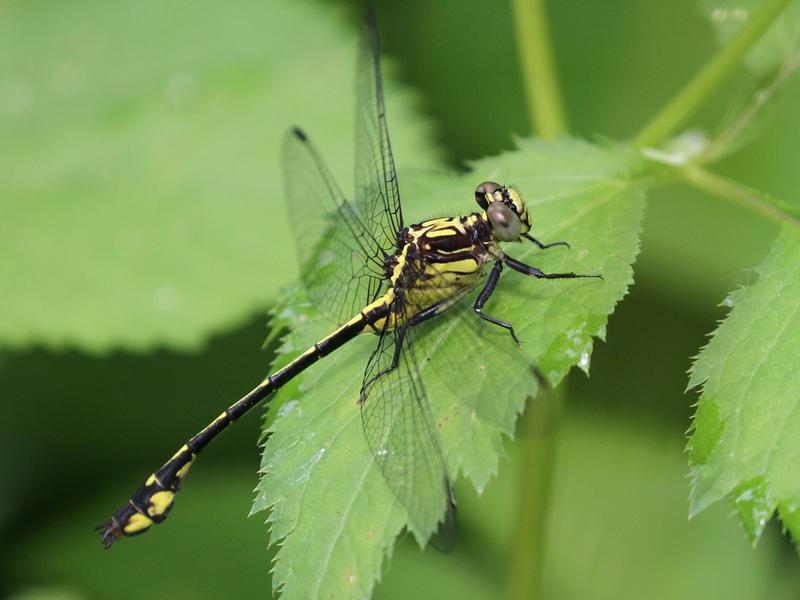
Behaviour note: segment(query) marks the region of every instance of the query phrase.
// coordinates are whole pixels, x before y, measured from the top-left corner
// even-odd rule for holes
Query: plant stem
[[[694,77],[633,139],[633,145],[637,147],[653,146],[661,143],[688,119],[732,71],[742,57],[758,40],[792,0],[765,0],[759,8],[735,35]]]
[[[741,184],[705,170],[697,166],[691,165],[681,170],[686,181],[694,186],[715,196],[741,206],[754,210],[766,217],[779,223],[788,223],[800,228],[800,212],[793,207],[781,203]]]
[[[529,120],[532,128],[536,134],[545,139],[550,140],[565,132],[567,128],[559,87],[554,67],[546,11],[544,4],[545,0],[512,0],[515,28]]]
[[[542,386],[535,401],[529,399],[528,408],[520,423],[520,469],[514,537],[512,543],[508,577],[508,598],[529,600],[540,596],[546,539],[545,532],[549,508],[558,421],[557,417],[560,394],[549,387]],[[543,139],[552,140],[568,130],[555,69],[544,0],[512,0],[518,53],[522,72],[529,120],[533,131]]]
[[[517,502],[514,535],[512,542],[507,591],[509,600],[529,600],[541,597],[544,566],[547,519],[549,513],[561,398],[564,384],[556,389],[549,388],[541,390],[535,399],[529,399],[528,406],[521,423],[518,441],[520,450]]]

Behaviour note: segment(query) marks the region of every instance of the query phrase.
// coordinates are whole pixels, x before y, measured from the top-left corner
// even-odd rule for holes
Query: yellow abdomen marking
[[[177,471],[176,475],[179,479],[183,479],[192,465],[194,461],[194,457],[193,456],[192,460],[187,463]]]
[[[172,504],[174,497],[174,493],[170,491],[167,490],[159,492],[152,495],[150,499],[150,505],[147,510],[149,516],[154,517],[160,516],[164,514]]]
[[[190,452],[188,446],[184,444],[171,458],[170,460],[171,460],[175,459],[178,455],[184,452]]]
[[[128,520],[123,529],[124,533],[130,535],[144,531],[153,525],[153,521],[146,516],[136,512]]]

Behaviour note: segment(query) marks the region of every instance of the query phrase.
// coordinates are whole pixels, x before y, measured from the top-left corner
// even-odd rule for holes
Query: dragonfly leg
[[[587,278],[596,278],[603,279],[603,276],[599,274],[577,274],[573,272],[559,273],[546,273],[535,267],[529,265],[505,255],[502,260],[511,268],[521,273],[543,279],[564,279]]]
[[[550,248],[557,246],[564,246],[569,249],[571,248],[568,242],[564,241],[559,241],[545,244],[529,234],[526,233],[521,235],[532,242],[542,250]]]
[[[490,273],[486,284],[480,293],[473,306],[475,313],[481,318],[489,322],[508,330],[513,339],[518,346],[521,345],[511,324],[505,321],[500,320],[483,312],[483,307],[491,296],[495,289],[503,267],[502,262],[498,261],[494,265],[493,269]]]
[[[409,326],[415,326],[439,314],[454,303],[452,298],[447,300],[441,301],[429,307],[415,315],[409,320]]]
[[[395,346],[392,361],[389,366],[383,369],[373,376],[362,385],[359,404],[362,404],[366,398],[366,393],[369,387],[377,380],[397,368],[399,361],[405,335],[405,329],[400,329],[395,342]]]

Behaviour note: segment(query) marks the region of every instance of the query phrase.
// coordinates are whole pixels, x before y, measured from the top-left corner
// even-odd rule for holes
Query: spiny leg
[[[483,307],[494,291],[498,282],[503,267],[502,262],[498,261],[494,265],[493,269],[490,273],[486,284],[480,293],[473,306],[475,313],[481,318],[485,320],[508,330],[513,339],[518,346],[521,345],[511,324],[505,321],[500,320],[483,312]]]
[[[531,266],[505,255],[502,260],[511,268],[521,273],[542,279],[564,279],[587,278],[594,278],[603,279],[603,276],[599,274],[577,274],[573,272],[559,273],[546,273],[535,267]]]
[[[542,250],[550,248],[557,246],[564,246],[571,250],[569,243],[565,241],[559,241],[545,244],[534,237],[527,233],[522,234],[522,236],[537,245]]]
[[[420,324],[439,314],[454,304],[455,300],[461,297],[460,295],[453,298],[449,298],[439,302],[425,309],[417,314],[409,320],[409,326],[415,326]]]

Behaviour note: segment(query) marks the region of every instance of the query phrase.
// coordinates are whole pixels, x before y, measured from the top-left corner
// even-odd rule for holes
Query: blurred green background
[[[270,551],[262,515],[246,520],[257,479],[259,418],[247,418],[221,438],[196,467],[169,525],[104,553],[92,531],[181,440],[264,375],[272,354],[261,350],[270,302],[295,275],[276,162],[283,129],[298,122],[314,134],[337,174],[349,185],[353,53],[360,8],[350,1],[187,2],[0,1],[0,6],[0,296],[0,596],[15,598],[205,598],[269,596]],[[720,504],[688,523],[685,439],[695,393],[684,393],[690,361],[724,313],[718,305],[764,256],[777,230],[771,223],[686,188],[674,187],[651,194],[634,288],[609,321],[607,342],[595,346],[591,379],[571,374],[558,444],[544,581],[546,598],[800,598],[800,572],[795,551],[774,522],[754,551],[727,507]],[[390,80],[390,122],[400,164],[464,166],[464,161],[511,148],[513,136],[528,133],[509,4],[487,0],[376,2]],[[561,0],[548,3],[556,59],[573,135],[630,137],[717,48],[710,27],[692,1]],[[509,459],[482,497],[459,486],[461,532],[452,554],[421,553],[408,539],[400,542],[375,595],[380,598],[494,598],[505,589],[519,466],[515,444],[509,444]],[[796,138],[800,135],[800,83],[785,88],[756,142],[722,163],[719,170],[789,201],[797,200]],[[696,123],[713,131],[759,82],[742,68],[702,111]]]

